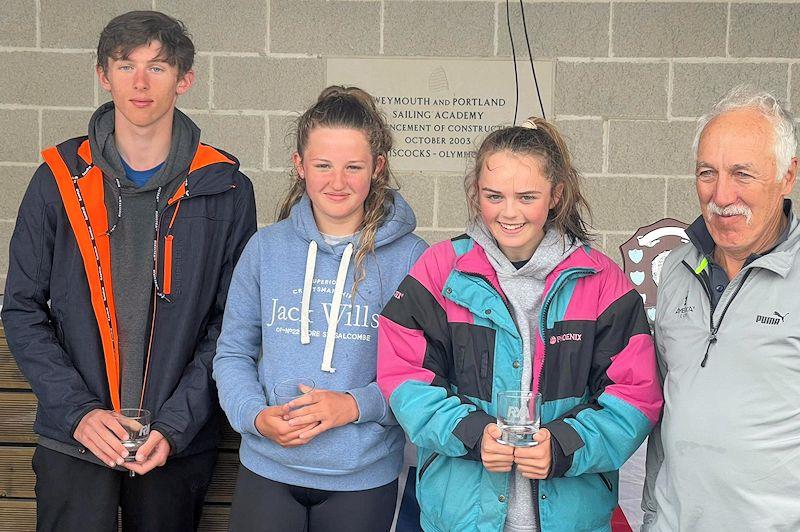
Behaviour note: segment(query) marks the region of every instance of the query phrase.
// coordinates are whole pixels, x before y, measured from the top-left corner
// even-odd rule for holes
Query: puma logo
[[[783,315],[776,311],[774,311],[772,316],[757,315],[755,322],[759,324],[773,325],[773,326],[782,324],[785,320],[789,313],[783,314]]]

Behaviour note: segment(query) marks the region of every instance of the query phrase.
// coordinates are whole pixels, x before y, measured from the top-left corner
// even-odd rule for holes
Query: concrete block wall
[[[7,270],[7,247],[20,199],[44,147],[84,132],[92,110],[107,99],[93,75],[94,49],[101,28],[111,17],[131,9],[159,9],[185,21],[198,47],[196,86],[178,102],[204,129],[204,139],[238,155],[245,171],[255,183],[261,225],[270,223],[289,179],[291,121],[325,87],[325,57],[511,57],[504,0],[229,0],[223,3],[194,0],[6,0],[0,22],[0,122],[4,137],[0,145],[0,276]],[[524,10],[534,58],[555,60],[554,118],[569,140],[576,161],[585,176],[585,191],[592,205],[599,246],[618,259],[616,247],[638,227],[668,215],[690,222],[699,212],[693,189],[690,148],[696,118],[733,85],[748,81],[775,91],[798,111],[800,101],[800,6],[797,2],[696,2],[576,1],[548,2],[524,1]],[[417,211],[420,235],[433,242],[460,232],[466,217],[461,174],[416,174],[398,174],[402,191]],[[512,0],[509,14],[518,57],[526,57],[519,1]]]

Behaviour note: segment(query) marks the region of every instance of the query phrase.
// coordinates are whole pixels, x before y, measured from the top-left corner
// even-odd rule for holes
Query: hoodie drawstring
[[[310,343],[309,328],[310,300],[316,257],[317,247],[317,243],[312,240],[308,249],[302,297],[301,312],[301,344],[305,345]]]
[[[333,353],[345,283],[354,246],[350,242],[346,247],[340,260],[331,307],[328,318],[328,325],[322,362],[320,370],[332,373],[336,371],[332,366]],[[317,246],[316,242],[312,241],[308,251],[301,308],[301,344],[310,344],[309,326],[310,320],[310,299],[316,258]]]
[[[321,370],[333,373],[336,369],[331,366],[335,339],[339,318],[339,312],[341,305],[342,296],[350,260],[354,246],[350,242],[345,249],[339,265],[330,313],[328,320],[328,327]]]

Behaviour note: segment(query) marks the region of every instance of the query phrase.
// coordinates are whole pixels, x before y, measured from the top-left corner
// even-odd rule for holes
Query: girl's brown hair
[[[588,229],[588,224],[584,221],[583,213],[590,217],[591,210],[580,189],[580,175],[572,164],[569,151],[563,138],[553,125],[541,118],[531,117],[521,126],[508,127],[495,131],[488,135],[479,148],[473,170],[467,174],[464,182],[470,219],[474,222],[480,215],[478,180],[486,159],[493,154],[507,150],[515,154],[532,156],[541,161],[544,173],[554,191],[558,185],[562,185],[562,191],[559,200],[549,213],[545,228],[554,227],[562,234],[570,237],[572,241],[578,240],[589,243],[595,237]]]
[[[365,216],[360,228],[361,234],[355,254],[356,274],[353,290],[354,295],[358,285],[365,277],[364,261],[367,255],[373,252],[377,230],[384,220],[393,201],[391,190],[398,188],[392,186],[392,176],[389,165],[388,154],[392,146],[392,134],[370,93],[356,87],[330,86],[323,90],[319,96],[317,102],[300,116],[296,124],[296,151],[302,158],[307,144],[310,132],[317,127],[354,129],[363,132],[369,144],[373,160],[373,169],[377,169],[378,157],[383,157],[385,164],[373,175],[370,185],[370,189],[364,203]],[[292,186],[281,204],[278,215],[278,222],[288,217],[293,206],[301,199],[306,189],[305,182],[293,169]]]

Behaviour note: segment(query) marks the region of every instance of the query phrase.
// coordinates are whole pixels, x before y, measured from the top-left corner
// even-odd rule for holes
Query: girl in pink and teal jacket
[[[607,531],[618,494],[618,469],[640,445],[658,419],[662,403],[652,341],[641,298],[612,260],[587,244],[590,238],[580,212],[588,209],[563,140],[551,124],[534,117],[521,126],[498,130],[485,139],[478,153],[475,168],[465,182],[471,218],[466,234],[433,246],[423,254],[382,312],[379,322],[378,383],[397,418],[418,450],[417,492],[424,530],[440,532],[459,530],[496,532]],[[511,447],[496,442],[501,433],[495,424],[498,392],[515,390],[542,393],[542,424],[533,447]]]

